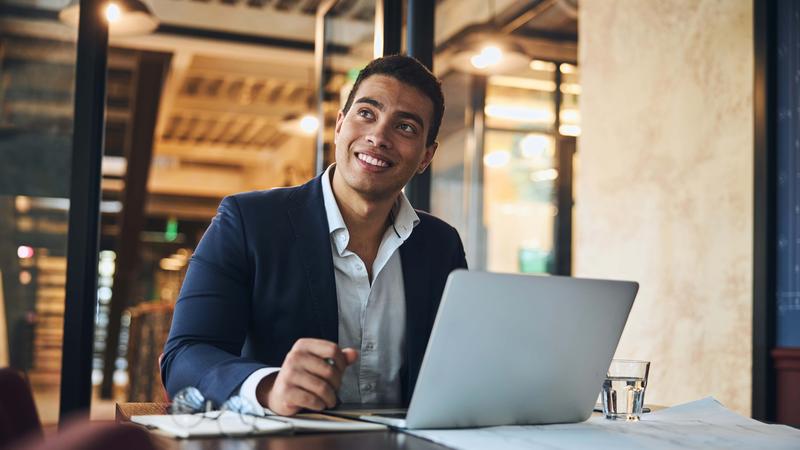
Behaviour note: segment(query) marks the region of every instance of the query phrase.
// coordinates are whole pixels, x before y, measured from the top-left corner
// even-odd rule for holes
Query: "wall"
[[[670,405],[711,395],[742,414],[750,413],[751,379],[753,136],[752,94],[753,76],[752,0],[649,0],[581,0],[579,56],[583,91],[580,102],[582,127],[575,178],[575,216],[574,275],[638,280],[642,285],[616,356],[652,360],[647,402]]]

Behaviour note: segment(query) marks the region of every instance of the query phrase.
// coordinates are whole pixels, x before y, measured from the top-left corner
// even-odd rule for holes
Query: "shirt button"
[[[374,344],[372,343],[367,343],[365,346],[365,350],[369,351],[373,350],[374,346]]]

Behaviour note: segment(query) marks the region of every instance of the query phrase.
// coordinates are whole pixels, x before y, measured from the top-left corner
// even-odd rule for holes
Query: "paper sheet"
[[[238,414],[230,412],[225,412],[215,419],[207,418],[195,418],[190,415],[135,415],[130,418],[132,422],[151,428],[157,429],[165,435],[182,438],[220,436],[244,436],[258,434],[291,433],[293,428],[289,424],[261,417],[248,417],[248,423],[244,422]]]
[[[171,436],[180,438],[222,436],[244,436],[260,434],[287,433],[333,432],[370,431],[381,431],[389,428],[384,425],[313,413],[300,414],[290,417],[271,415],[260,417],[248,416],[245,422],[238,414],[231,412],[226,412],[214,419],[197,417],[197,415],[133,415],[130,421],[150,428],[157,429],[162,433]]]
[[[371,423],[315,413],[305,413],[290,417],[273,415],[268,416],[275,420],[282,421],[292,426],[296,433],[319,432],[338,432],[361,431],[382,431],[388,429],[387,426],[375,423]]]
[[[611,448],[616,450],[633,449],[670,449],[681,448],[704,449],[716,448],[735,449],[800,449],[800,430],[781,425],[768,425],[737,414],[727,409],[714,399],[709,397],[703,399],[644,415],[640,421],[634,423],[607,420],[601,417],[593,417],[584,423],[532,426],[507,426],[457,430],[409,430],[408,433],[454,448],[467,450],[493,448],[516,449],[540,448],[549,449],[596,449]]]

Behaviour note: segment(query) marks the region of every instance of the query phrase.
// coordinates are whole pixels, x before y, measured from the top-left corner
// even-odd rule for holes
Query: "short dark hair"
[[[342,110],[343,114],[347,114],[354,101],[354,97],[362,81],[373,75],[383,75],[388,76],[419,90],[430,99],[433,105],[433,114],[425,145],[432,145],[436,140],[444,112],[444,99],[440,80],[428,69],[413,57],[402,55],[390,55],[373,60],[361,70],[349,94],[346,102]]]

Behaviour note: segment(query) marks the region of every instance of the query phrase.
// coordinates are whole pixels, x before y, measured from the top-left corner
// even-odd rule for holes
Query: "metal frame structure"
[[[776,308],[776,151],[777,104],[776,100],[777,18],[777,5],[775,0],[754,0],[754,88],[753,92],[754,110],[754,146],[753,257],[752,382],[752,417],[759,420],[770,421],[775,420],[776,407],[775,372],[770,353],[775,344]]]
[[[101,0],[80,0],[80,23],[78,33],[72,155],[71,162],[66,295],[60,393],[60,421],[77,414],[88,417],[91,400],[91,383],[94,324],[96,306],[101,188],[101,165],[104,142],[105,91],[108,42],[108,27],[101,17]]]
[[[408,55],[414,57],[433,72],[434,31],[435,13],[435,2],[428,0],[407,0],[407,24],[406,43]],[[417,209],[430,211],[432,168],[428,167],[423,173],[415,175],[406,186],[405,192],[411,204]]]

